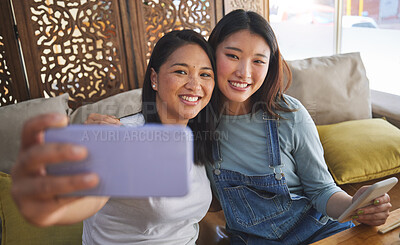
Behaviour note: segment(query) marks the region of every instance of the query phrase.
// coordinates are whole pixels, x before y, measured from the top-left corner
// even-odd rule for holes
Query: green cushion
[[[355,120],[329,125],[317,126],[317,127],[324,150],[324,157],[330,171],[337,184],[356,183],[383,177],[400,172],[400,130],[383,119],[376,118],[372,119]]]
[[[59,245],[63,244],[67,245],[74,244],[82,244],[82,222],[74,225],[62,226],[58,226],[42,228],[34,226],[26,222],[19,212],[10,194],[11,180],[10,175],[0,172],[0,215],[2,223],[2,245],[22,244],[27,245]]]

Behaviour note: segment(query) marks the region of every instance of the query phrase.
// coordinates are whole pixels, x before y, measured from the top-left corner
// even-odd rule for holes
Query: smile
[[[179,96],[180,98],[186,101],[191,102],[196,102],[201,98],[197,96],[190,96],[182,95],[184,96]]]
[[[245,89],[251,85],[249,84],[244,82],[240,82],[228,81],[231,86],[231,87],[241,89]]]

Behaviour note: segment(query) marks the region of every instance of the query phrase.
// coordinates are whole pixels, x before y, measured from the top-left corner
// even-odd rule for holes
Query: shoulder
[[[283,94],[283,99],[285,100],[280,99],[277,101],[279,105],[280,105],[286,108],[291,109],[298,109],[302,107],[303,107],[302,103],[297,99],[289,95],[285,94]]]
[[[143,114],[141,113],[137,113],[120,119],[120,122],[125,126],[141,126],[145,124],[145,120]]]
[[[279,105],[280,105],[285,108],[287,108],[294,111],[289,112],[285,112],[281,111],[277,113],[283,118],[294,122],[308,122],[312,121],[312,119],[310,115],[306,109],[299,100],[291,96],[284,94],[283,96],[284,100],[282,100],[278,101]]]

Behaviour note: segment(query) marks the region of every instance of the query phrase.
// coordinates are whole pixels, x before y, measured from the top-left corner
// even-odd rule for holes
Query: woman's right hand
[[[96,113],[91,113],[88,117],[84,123],[87,124],[97,124],[114,125],[122,125],[122,123],[114,116],[105,115]]]
[[[47,165],[63,162],[73,162],[85,159],[87,155],[87,151],[84,147],[68,144],[60,144],[56,143],[48,144],[44,142],[44,129],[55,127],[62,127],[66,126],[68,121],[66,116],[58,114],[46,114],[34,118],[28,121],[24,126],[22,131],[20,152],[18,156],[17,161],[12,170],[12,186],[11,193],[22,215],[30,222],[39,226],[48,226],[56,224],[69,224],[81,221],[91,215],[99,208],[98,205],[104,205],[93,197],[61,197],[61,195],[79,190],[87,189],[95,187],[98,183],[99,179],[97,175],[92,173],[67,176],[55,176],[47,175],[46,170]],[[79,211],[86,208],[84,204],[92,203],[94,208],[89,211]]]

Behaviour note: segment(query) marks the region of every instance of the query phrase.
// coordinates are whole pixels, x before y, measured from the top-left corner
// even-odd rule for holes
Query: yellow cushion
[[[400,172],[400,130],[383,119],[375,118],[373,119],[355,120],[335,124],[318,126],[317,127],[324,150],[325,154],[325,160],[331,173],[337,184],[356,183],[382,177]]]
[[[2,223],[2,239],[1,244],[4,245],[20,244],[39,245],[44,245],[48,244],[57,245],[66,244],[64,245],[77,244],[82,244],[82,222],[74,225],[49,227],[45,228],[41,228],[28,224],[20,214],[10,194],[11,179],[10,175],[0,172],[0,215]]]

